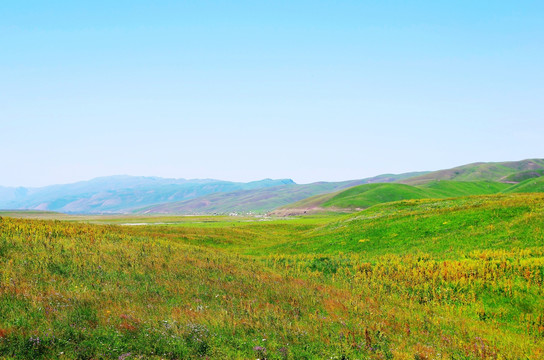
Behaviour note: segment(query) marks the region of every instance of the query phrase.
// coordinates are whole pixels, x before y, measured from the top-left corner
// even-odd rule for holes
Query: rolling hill
[[[544,176],[536,178],[531,178],[514,185],[513,185],[502,192],[506,193],[525,193],[544,192]]]
[[[310,212],[337,211],[351,211],[360,210],[378,204],[402,200],[416,199],[444,198],[475,195],[495,194],[507,189],[512,185],[497,182],[485,181],[470,182],[456,181],[432,181],[416,186],[396,183],[378,184],[364,184],[345,190],[320,196],[308,198],[276,210],[273,214],[282,215],[291,215]]]
[[[543,237],[541,227],[544,216],[544,193],[532,194],[502,194],[462,197],[446,199],[416,199],[380,204],[360,212],[339,217],[333,222],[305,233],[295,240],[253,250],[255,254],[282,253],[325,253],[356,252],[361,253],[371,259],[381,255],[394,253],[399,254],[416,253],[421,251],[445,258],[456,258],[459,253],[467,253],[474,250],[484,250],[522,248],[542,246]]]
[[[137,210],[136,213],[175,214],[202,214],[244,212],[265,213],[284,205],[319,194],[329,193],[362,184],[389,182],[395,181],[422,174],[420,173],[407,173],[405,174],[386,174],[364,179],[339,182],[319,182],[308,184],[296,184],[292,183],[274,187],[269,187],[260,189],[244,190],[232,192],[217,193],[184,201],[166,203],[147,207]]]
[[[498,193],[502,191],[517,192],[528,192],[541,191],[540,179],[544,173],[544,159],[529,159],[519,161],[469,164],[449,169],[430,172],[417,172],[401,174],[385,174],[370,178],[331,183],[323,182],[308,184],[297,184],[289,179],[267,179],[246,183],[207,179],[168,179],[156,177],[116,176],[103,177],[77,183],[36,188],[12,187],[0,187],[0,209],[21,209],[55,211],[70,213],[94,214],[101,213],[185,214],[242,213],[266,213],[274,210],[279,215],[304,213],[317,210],[322,211],[355,210],[369,207],[375,204],[406,199],[437,198]],[[367,185],[342,192],[338,192],[359,185]],[[518,184],[508,191],[506,185]]]
[[[311,197],[276,209],[273,214],[282,216],[331,211],[345,211],[350,212],[370,207],[377,204],[395,201],[411,199],[444,198],[474,195],[494,194],[504,192],[508,193],[519,192],[544,192],[541,178],[544,173],[544,159],[529,159],[520,161],[492,163],[477,163],[460,166],[455,168],[431,172],[421,175],[399,180],[394,183],[362,185],[349,189]]]
[[[435,180],[477,181],[487,180],[490,181],[507,181],[515,182],[520,180],[516,180],[516,176],[523,176],[521,174],[544,170],[544,159],[527,159],[527,160],[504,162],[499,162],[475,163],[448,169],[431,172],[422,175],[398,181],[405,184],[416,185]]]
[[[544,175],[544,169],[536,169],[538,170],[533,170],[523,171],[516,173],[510,175],[502,179],[501,180],[501,181],[506,182],[518,183],[526,180],[540,177]]]

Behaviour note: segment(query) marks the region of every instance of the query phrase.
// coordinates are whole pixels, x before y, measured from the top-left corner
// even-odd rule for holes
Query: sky
[[[266,178],[290,178],[299,183],[358,179],[379,174],[442,169],[473,162],[544,158],[544,1],[207,1],[54,1],[1,1],[0,6],[0,186],[42,186],[116,174],[251,181]]]

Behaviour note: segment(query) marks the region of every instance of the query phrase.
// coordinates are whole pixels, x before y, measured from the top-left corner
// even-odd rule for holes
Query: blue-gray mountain
[[[489,181],[512,185],[519,183],[510,191],[542,191],[542,182],[541,178],[544,174],[544,159],[527,159],[518,161],[487,163],[475,163],[433,172],[417,172],[401,174],[386,174],[370,178],[337,182],[320,182],[309,184],[297,184],[289,179],[274,180],[270,179],[246,183],[206,179],[168,179],[155,177],[114,176],[97,178],[92,180],[63,185],[55,185],[39,188],[13,188],[0,187],[0,209],[11,209],[46,210],[70,213],[146,213],[201,214],[239,212],[267,212],[286,206],[307,198],[302,209],[305,213],[310,203],[314,208],[336,194],[327,197],[322,194],[336,192],[363,184],[396,182],[416,186],[426,186],[434,181],[447,181],[462,182],[463,187],[469,186],[468,182]],[[391,186],[383,186],[373,193],[380,202],[398,200],[405,197],[390,196]],[[359,187],[349,193],[365,190],[371,187]],[[360,208],[369,204],[357,204],[351,207]],[[458,193],[448,192],[445,196],[453,196]],[[441,188],[449,183],[440,183]],[[343,199],[344,195],[337,195]]]
[[[389,182],[423,174],[419,172],[399,175],[386,174],[366,179],[337,182],[322,182],[300,185],[289,179],[267,179],[246,183],[207,179],[169,179],[154,177],[114,176],[97,178],[92,180],[62,185],[55,185],[38,188],[14,188],[0,187],[0,209],[48,210],[69,213],[95,214],[102,213],[126,213],[139,211],[145,213],[170,213],[191,214],[195,213],[266,212],[295,201],[311,196],[370,182]]]
[[[109,176],[70,184],[49,186],[37,188],[11,187],[0,187],[0,209],[28,209],[58,211],[68,213],[120,213],[154,204],[187,200],[214,193],[218,193],[274,187],[295,184],[291,179],[281,179],[277,180],[267,179],[246,183],[207,179],[170,179],[155,177],[117,176]]]
[[[218,213],[222,214],[234,212],[239,213],[267,213],[279,207],[313,196],[333,192],[363,184],[380,183],[387,183],[397,181],[424,174],[426,172],[415,172],[402,174],[386,174],[364,179],[335,182],[317,182],[309,184],[286,184],[278,186],[247,190],[242,190],[226,193],[215,193],[183,201],[160,204],[140,209],[138,213],[183,214],[207,214]]]

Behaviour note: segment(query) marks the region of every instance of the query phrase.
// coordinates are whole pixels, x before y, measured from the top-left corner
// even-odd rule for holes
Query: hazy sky
[[[544,1],[168,1],[49,1],[1,1],[0,6],[0,140],[1,148],[0,185],[38,186],[120,174],[247,181],[265,178],[291,178],[300,183],[361,178],[383,173],[441,169],[477,161],[497,161],[544,157]]]

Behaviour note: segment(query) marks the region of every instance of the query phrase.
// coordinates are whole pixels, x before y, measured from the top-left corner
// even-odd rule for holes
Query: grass
[[[539,177],[544,176],[544,169],[540,169],[536,170],[530,170],[524,171],[510,175],[503,179],[506,181],[516,182],[520,182],[524,181],[528,179],[538,178]]]
[[[161,225],[121,226],[104,223],[145,222],[140,218],[100,217],[101,225],[80,222],[98,220],[94,217],[59,221],[2,217],[0,223],[0,358],[64,358],[131,358],[180,359],[184,358],[241,359],[387,359],[486,358],[538,359],[544,357],[544,194],[504,194],[439,200],[417,199],[378,205],[356,214],[271,220],[231,217],[147,217]]]
[[[407,199],[417,199],[426,197],[426,192],[418,188],[402,184],[369,184],[352,188],[337,194],[322,204],[323,207],[352,208],[367,208],[375,204],[400,200]]]
[[[429,199],[409,200],[377,205],[365,211],[341,217],[300,237],[295,241],[283,242],[275,245],[273,252],[286,253],[329,253],[352,252],[365,254],[369,259],[386,254],[402,254],[422,252],[441,258],[458,258],[468,252],[476,250],[509,249],[517,247],[526,248],[544,245],[544,240],[541,225],[544,221],[544,194],[520,194],[465,197],[441,200]]]
[[[544,176],[542,177],[534,178],[530,178],[512,186],[504,190],[503,192],[508,193],[525,193],[544,192]]]
[[[488,181],[501,181],[516,178],[518,173],[537,170],[544,170],[544,159],[527,159],[527,160],[504,162],[475,163],[433,172],[401,181],[404,183],[415,185],[424,183],[435,180],[475,181],[487,180]]]
[[[395,183],[386,183],[366,184],[357,186],[338,192],[310,198],[286,206],[286,208],[318,208],[322,211],[327,209],[350,210],[368,208],[375,205],[394,201],[414,199],[444,198],[475,195],[495,194],[507,189],[512,185],[497,182],[487,181],[451,181],[444,180],[440,181],[433,181],[420,185],[415,186]]]

